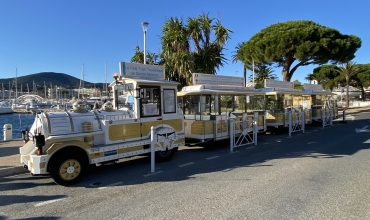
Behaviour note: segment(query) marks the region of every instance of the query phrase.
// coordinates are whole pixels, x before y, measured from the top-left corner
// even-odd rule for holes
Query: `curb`
[[[17,167],[12,167],[0,168],[0,177],[4,177],[13,175],[26,173],[29,172],[29,171],[21,166],[15,166]]]

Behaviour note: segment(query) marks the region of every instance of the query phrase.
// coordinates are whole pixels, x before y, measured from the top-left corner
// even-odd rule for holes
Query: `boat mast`
[[[10,80],[9,83],[9,100],[11,100],[11,89],[12,89],[10,85]]]
[[[2,82],[2,100],[4,100],[4,87]]]
[[[16,67],[16,71],[15,84],[15,88],[16,92],[15,95],[15,99],[17,99],[17,69]]]
[[[84,62],[82,65],[82,71],[81,75],[79,88],[78,93],[78,100],[80,97],[81,90],[80,92],[82,86],[83,89],[84,87]],[[82,77],[82,81],[81,79]]]

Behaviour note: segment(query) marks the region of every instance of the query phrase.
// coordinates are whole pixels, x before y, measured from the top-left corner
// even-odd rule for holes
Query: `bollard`
[[[322,116],[322,128],[325,128],[326,121],[325,120],[326,115],[325,114],[325,109],[323,108],[321,109],[322,113],[321,112]]]
[[[293,122],[292,117],[292,111],[288,111],[288,118],[289,132],[289,137],[291,137],[292,129],[292,120]]]
[[[345,119],[345,109],[344,109],[342,114],[343,120],[339,123],[347,123],[347,121]]]
[[[153,125],[151,128],[151,172],[154,173],[155,171],[155,133]]]
[[[302,113],[302,133],[305,133],[305,111],[303,108]]]
[[[229,120],[230,120],[230,132],[229,130],[230,134],[230,152],[233,152],[233,150],[235,143],[234,125],[234,121],[231,117]]]
[[[333,108],[330,108],[330,125],[333,126]]]
[[[4,124],[3,129],[3,139],[4,141],[8,141],[13,139],[12,136],[12,124]]]

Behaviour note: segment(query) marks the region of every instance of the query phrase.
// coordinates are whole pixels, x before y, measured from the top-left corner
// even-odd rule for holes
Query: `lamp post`
[[[143,29],[144,33],[144,64],[146,64],[146,34],[147,28],[149,24],[148,22],[142,22],[141,25]]]

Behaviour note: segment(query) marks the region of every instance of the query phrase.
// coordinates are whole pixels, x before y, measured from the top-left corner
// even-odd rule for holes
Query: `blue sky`
[[[107,82],[113,81],[112,74],[118,71],[118,61],[130,62],[137,44],[143,49],[143,33],[141,25],[142,20],[149,22],[147,34],[147,50],[159,54],[161,47],[160,41],[161,29],[165,21],[171,17],[186,18],[206,13],[213,18],[220,18],[223,25],[234,32],[227,44],[225,54],[229,61],[226,65],[217,72],[221,75],[234,75],[242,76],[242,63],[232,64],[231,57],[237,44],[250,38],[264,28],[275,23],[291,20],[311,20],[322,25],[337,29],[343,34],[354,34],[362,39],[362,46],[356,53],[355,63],[370,63],[370,39],[369,16],[370,1],[364,0],[297,0],[293,1],[283,0],[278,1],[270,0],[251,1],[247,0],[188,0],[184,1],[166,0],[109,0],[105,1],[69,0],[58,1],[42,0],[1,0],[0,5],[0,78],[10,78],[15,76],[15,67],[19,76],[48,71],[64,73],[81,78],[82,64],[84,63],[85,80],[96,83],[105,81],[105,63],[107,63]],[[298,67],[292,78],[304,82],[304,77],[313,70],[316,66]],[[277,68],[274,73],[281,79],[281,69]]]

